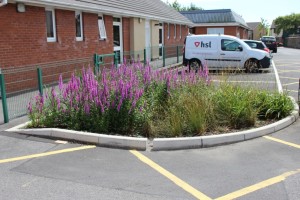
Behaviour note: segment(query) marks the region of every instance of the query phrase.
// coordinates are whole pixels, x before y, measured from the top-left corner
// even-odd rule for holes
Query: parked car
[[[277,53],[277,45],[276,38],[273,36],[263,36],[261,39],[262,42],[271,50],[272,50],[273,53]]]
[[[264,50],[265,51],[269,53],[270,53],[270,49],[261,41],[253,40],[242,40],[247,44],[251,47],[251,48],[256,49]]]
[[[226,35],[191,35],[186,37],[185,42],[183,50],[183,66],[189,66],[190,71],[193,68],[197,69],[202,67],[205,62],[209,69],[222,69],[235,68],[244,69],[249,72],[253,72],[258,70],[260,68],[269,68],[270,62],[271,57],[269,53],[257,49],[253,49],[243,41],[237,37]]]

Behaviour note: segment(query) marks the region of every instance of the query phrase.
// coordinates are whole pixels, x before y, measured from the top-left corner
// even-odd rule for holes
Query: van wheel
[[[191,59],[189,62],[189,72],[194,71],[197,73],[200,68],[201,72],[203,69],[203,67],[201,63],[198,59]]]
[[[259,61],[255,59],[250,59],[246,61],[245,64],[244,68],[245,68],[246,73],[257,73],[259,70],[259,65],[260,67],[259,62]]]

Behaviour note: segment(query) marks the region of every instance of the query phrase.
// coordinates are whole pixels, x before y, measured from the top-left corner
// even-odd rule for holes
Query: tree
[[[176,0],[172,3],[169,3],[167,0],[167,4],[175,9],[175,10],[180,11],[182,6],[179,4],[177,0]]]
[[[276,18],[275,21],[276,28],[275,31],[278,35],[279,34],[281,30],[290,34],[296,34],[298,29],[299,29],[300,25],[300,13],[297,14],[293,13],[291,15],[281,16]]]
[[[198,10],[203,10],[202,8],[195,5],[196,4],[191,3],[190,6],[184,7],[186,6],[183,6],[176,0],[174,1],[172,2],[174,3],[169,3],[168,1],[166,2],[169,6],[174,8],[175,10],[179,11],[183,11]]]
[[[266,19],[261,18],[261,23],[260,23],[258,28],[261,33],[262,31],[262,34],[266,34],[269,35],[267,33],[270,26],[267,21]]]

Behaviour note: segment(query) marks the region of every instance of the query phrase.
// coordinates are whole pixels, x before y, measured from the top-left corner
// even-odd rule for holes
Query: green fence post
[[[5,85],[4,76],[1,72],[0,75],[0,83],[1,91],[2,103],[3,113],[4,119],[4,123],[8,123],[9,122],[8,111],[7,106],[6,91]]]
[[[178,45],[176,49],[177,53],[177,63],[179,63],[179,47]]]
[[[94,57],[93,61],[94,59],[94,74],[96,75],[98,71],[99,65],[98,59],[98,55],[96,54],[94,54],[93,59]]]
[[[42,69],[41,68],[37,68],[38,82],[38,88],[41,96],[43,96],[43,88],[42,73]]]
[[[147,63],[146,54],[146,47],[144,50],[144,65],[145,67]]]
[[[162,46],[163,60],[163,67],[165,67],[165,57],[166,59],[165,52],[166,54],[165,49],[165,48],[166,47]]]
[[[118,53],[116,53],[118,52],[114,53],[114,62],[116,69],[118,66]]]

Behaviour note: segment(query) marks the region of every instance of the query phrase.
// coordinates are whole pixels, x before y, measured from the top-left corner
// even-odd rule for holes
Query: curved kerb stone
[[[109,135],[92,133],[77,131],[53,128],[28,129],[24,128],[29,122],[16,126],[5,131],[23,134],[62,139],[79,141],[98,145],[98,146],[118,148],[126,149],[147,150],[157,151],[164,150],[170,150],[191,149],[209,147],[233,143],[244,141],[273,133],[290,125],[296,121],[299,117],[299,107],[295,100],[291,98],[294,105],[294,109],[290,116],[271,124],[261,127],[239,132],[229,133],[217,135],[194,137],[170,138],[156,138],[151,141],[146,138],[141,138]]]

